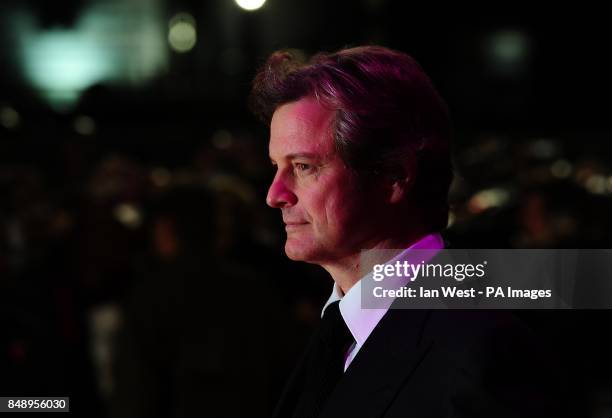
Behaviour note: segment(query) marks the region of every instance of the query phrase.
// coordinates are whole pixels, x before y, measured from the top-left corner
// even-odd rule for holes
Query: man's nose
[[[280,176],[276,176],[273,181],[269,188],[266,200],[266,203],[271,207],[276,208],[280,208],[291,207],[297,203],[297,197]]]

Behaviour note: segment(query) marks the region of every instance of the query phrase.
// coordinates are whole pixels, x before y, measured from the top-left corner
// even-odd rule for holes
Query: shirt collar
[[[343,296],[339,286],[334,282],[332,293],[322,309],[321,317],[328,306],[332,303],[339,300],[339,308],[342,316],[346,324],[353,336],[358,346],[362,346],[373,330],[388,310],[388,307],[383,309],[361,309],[361,279]],[[392,261],[409,259],[411,250],[422,249],[431,249],[436,251],[431,253],[432,258],[437,251],[444,248],[444,241],[439,233],[432,233],[424,237],[396,256]]]

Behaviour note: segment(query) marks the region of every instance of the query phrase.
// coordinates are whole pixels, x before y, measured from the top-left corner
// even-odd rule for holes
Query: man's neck
[[[345,294],[360,280],[364,273],[361,271],[360,264],[361,253],[357,252],[341,259],[328,264],[320,264],[331,276],[338,285],[344,294]],[[384,249],[404,249],[409,247],[427,235],[425,232],[421,234],[416,234],[409,239],[392,239],[382,240],[373,245],[371,244],[364,248],[369,250]]]

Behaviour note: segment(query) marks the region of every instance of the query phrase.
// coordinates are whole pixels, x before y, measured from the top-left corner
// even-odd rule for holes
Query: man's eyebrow
[[[296,153],[288,154],[288,155],[284,157],[291,160],[300,158],[311,159],[316,160],[314,159],[319,159],[322,157],[318,154],[306,152],[302,152],[300,153]]]
[[[323,158],[324,157],[320,155],[315,153],[305,152],[300,152],[298,153],[294,153],[288,154],[282,157],[282,159],[291,160],[303,158],[303,159],[318,160]],[[270,160],[272,163],[276,163],[275,159],[270,156]]]

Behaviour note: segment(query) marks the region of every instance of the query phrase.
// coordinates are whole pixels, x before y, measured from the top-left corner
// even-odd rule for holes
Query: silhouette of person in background
[[[152,254],[141,263],[135,284],[124,304],[124,322],[117,344],[111,417],[186,417],[210,413],[219,417],[264,416],[269,412],[270,380],[269,347],[261,342],[273,322],[268,320],[268,311],[273,305],[268,301],[270,293],[266,282],[251,269],[235,260],[228,265],[215,249],[219,232],[217,195],[203,188],[177,187],[153,203],[150,221],[153,248]]]

